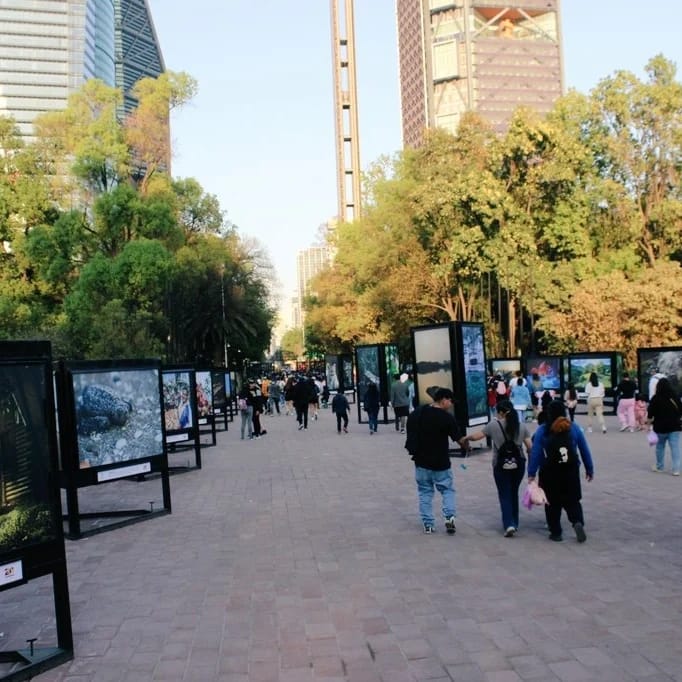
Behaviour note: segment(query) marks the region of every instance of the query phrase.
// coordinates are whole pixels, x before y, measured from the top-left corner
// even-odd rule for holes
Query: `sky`
[[[296,285],[296,254],[315,243],[319,227],[337,213],[330,0],[192,0],[191,4],[165,0],[148,0],[167,70],[190,73],[198,82],[198,95],[172,118],[173,176],[196,178],[207,193],[215,194],[227,216],[243,236],[256,238],[266,249],[277,274],[282,299],[292,296]],[[561,16],[565,85],[586,93],[603,78],[623,68],[643,77],[646,62],[660,52],[682,68],[682,4],[674,0],[561,0]],[[401,131],[395,8],[395,0],[354,0],[360,151],[360,162],[363,170],[383,155],[392,155],[401,148]]]

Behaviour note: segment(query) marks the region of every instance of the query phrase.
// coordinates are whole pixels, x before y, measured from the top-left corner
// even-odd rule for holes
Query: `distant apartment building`
[[[297,285],[298,293],[296,310],[294,314],[300,321],[302,326],[304,318],[303,306],[305,298],[310,292],[310,281],[319,273],[330,265],[331,261],[331,255],[329,247],[325,246],[314,246],[299,252],[297,256]]]
[[[10,116],[14,118],[22,135],[29,139],[33,134],[33,120],[41,113],[64,109],[69,95],[79,89],[87,79],[98,78],[108,85],[122,88],[125,100],[124,109],[129,112],[136,103],[130,92],[136,81],[145,76],[156,77],[165,69],[159,44],[154,29],[147,0],[1,0],[0,5],[0,116]]]
[[[514,110],[523,105],[542,113],[547,113],[563,92],[563,66],[560,27],[560,0],[457,0],[396,0],[397,11],[403,146],[420,146],[425,128],[440,127],[455,133],[463,112],[476,111],[499,132],[505,131]]]

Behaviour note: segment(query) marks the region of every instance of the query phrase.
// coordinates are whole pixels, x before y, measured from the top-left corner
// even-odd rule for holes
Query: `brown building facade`
[[[499,132],[504,131],[515,109],[524,105],[541,113],[547,113],[563,91],[563,69],[560,30],[560,0],[460,0],[456,2],[445,0],[396,0],[397,11],[403,136],[403,146],[419,146],[425,127],[440,127],[455,132],[464,111],[476,111]]]

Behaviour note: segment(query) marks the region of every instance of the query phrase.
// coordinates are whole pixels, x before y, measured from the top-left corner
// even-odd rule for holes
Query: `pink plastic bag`
[[[522,503],[526,508],[530,509],[534,506],[542,506],[548,504],[548,502],[545,493],[534,480],[527,485],[522,497]]]
[[[658,437],[655,431],[652,430],[647,433],[647,441],[649,445],[649,446],[653,446],[657,444],[658,440]]]
[[[528,509],[532,509],[533,505],[531,498],[530,489],[527,485],[522,496],[522,505]]]

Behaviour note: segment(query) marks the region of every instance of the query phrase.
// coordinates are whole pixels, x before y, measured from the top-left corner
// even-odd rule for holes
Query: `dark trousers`
[[[569,522],[573,525],[578,522],[584,525],[584,517],[581,502],[581,488],[579,474],[579,467],[575,467],[572,471],[568,471],[561,477],[544,475],[541,468],[539,482],[547,497],[549,504],[545,506],[545,513],[548,529],[552,535],[562,535],[561,518],[562,510],[566,511]]]
[[[337,431],[341,433],[341,424],[343,419],[343,427],[345,430],[348,426],[349,420],[347,411],[339,413],[339,412],[336,413],[337,425]]]
[[[304,428],[307,428],[308,422],[308,403],[303,404],[297,403],[295,405],[297,422],[300,424],[303,424]]]
[[[524,478],[525,472],[524,467],[518,469],[509,471],[494,469],[494,478],[498,493],[502,519],[502,524],[504,529],[511,527],[518,529],[519,525],[519,486]]]
[[[253,436],[261,436],[261,431],[260,412],[254,411],[252,419],[253,425]]]

